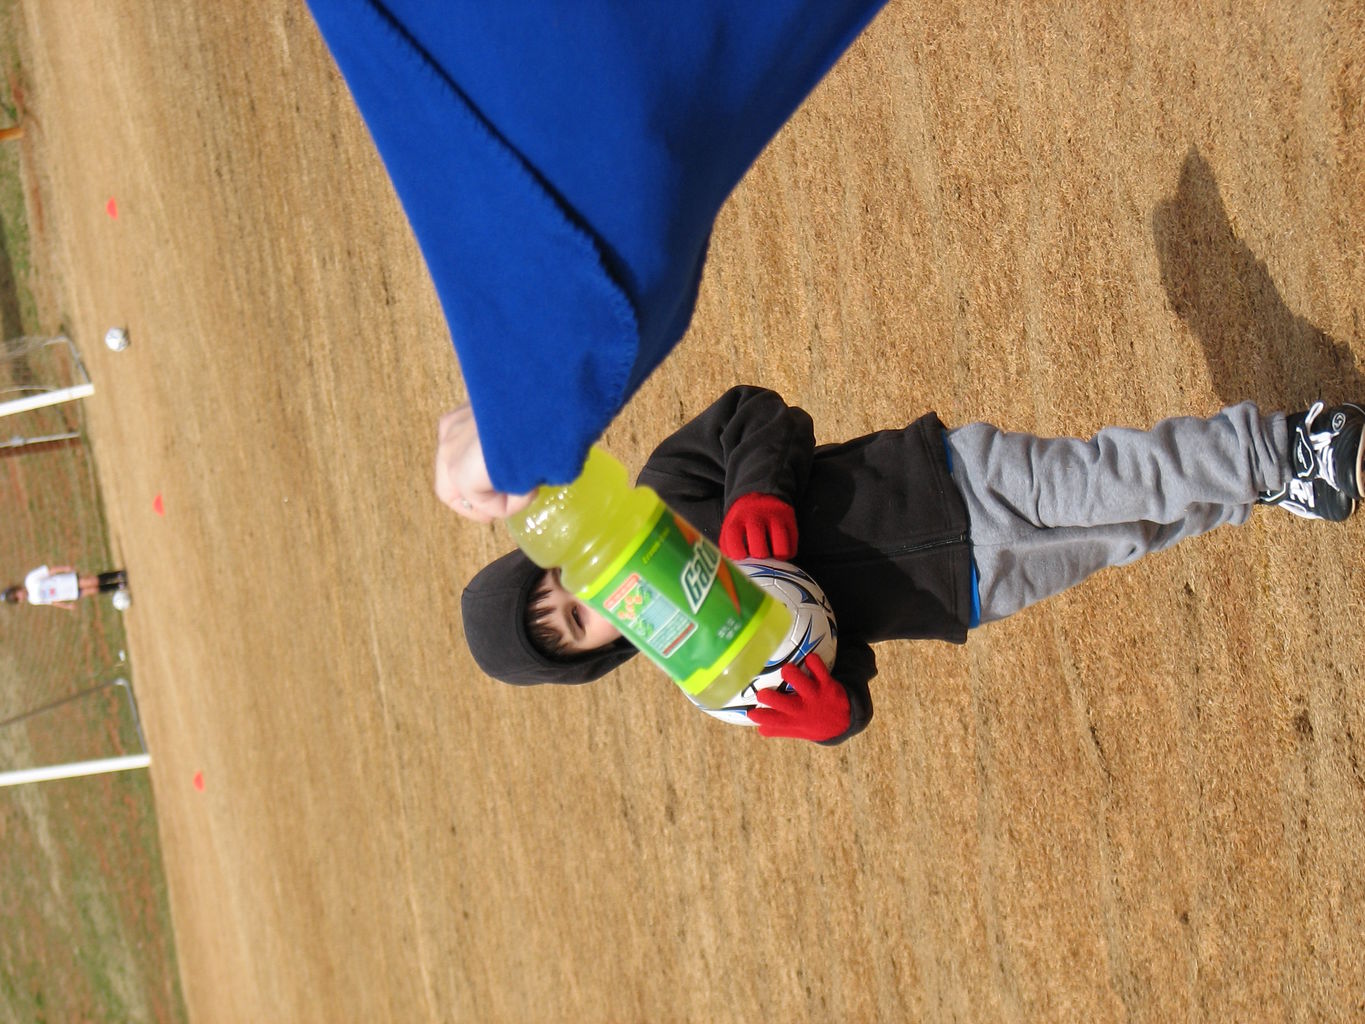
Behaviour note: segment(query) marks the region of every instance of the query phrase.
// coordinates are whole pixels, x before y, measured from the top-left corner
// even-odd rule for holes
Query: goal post
[[[0,772],[0,788],[34,782],[71,778],[148,767],[150,763],[150,754],[140,753],[100,759]]]
[[[81,399],[88,397],[94,393],[94,385],[88,382],[63,388],[48,390],[25,397],[0,402],[0,417],[8,416],[41,408]]]

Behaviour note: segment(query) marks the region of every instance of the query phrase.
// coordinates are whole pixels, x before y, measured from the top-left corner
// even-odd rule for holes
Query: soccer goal
[[[66,334],[49,337],[21,337],[0,342],[0,418],[84,399],[94,393],[94,386],[75,346]],[[17,434],[6,440],[0,440],[0,449],[18,449],[77,438],[80,432],[68,430],[32,436]]]
[[[151,758],[147,751],[135,700],[128,679],[119,677],[16,716],[0,723],[0,728],[9,727],[85,698],[110,686],[120,687],[126,692],[141,752],[133,754],[25,768],[0,772],[0,788],[36,782],[72,778],[149,767]]]

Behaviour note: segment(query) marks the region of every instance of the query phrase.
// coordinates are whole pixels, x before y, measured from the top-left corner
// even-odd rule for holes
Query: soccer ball
[[[781,667],[789,663],[798,663],[810,653],[818,654],[827,666],[832,668],[837,647],[837,626],[833,611],[821,587],[805,571],[790,563],[773,559],[746,559],[735,562],[739,569],[756,585],[784,604],[792,614],[793,624],[789,634],[754,680],[736,698],[723,708],[713,709],[698,706],[712,716],[734,724],[749,725],[748,710],[757,705],[756,689],[786,687],[780,675]]]
[[[752,695],[751,690],[783,685],[780,669],[788,663],[798,663],[810,653],[817,653],[829,668],[833,665],[837,647],[837,627],[833,611],[822,589],[816,581],[794,564],[772,559],[747,559],[736,563],[751,581],[787,606],[793,617],[793,625],[786,639],[773,655],[745,693]]]
[[[120,589],[113,592],[111,599],[113,607],[120,612],[125,611],[130,607],[131,599],[129,591]]]

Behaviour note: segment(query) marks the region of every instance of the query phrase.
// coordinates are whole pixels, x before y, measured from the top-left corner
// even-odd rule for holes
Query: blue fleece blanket
[[[446,316],[495,486],[514,493],[575,477],[592,442],[684,334],[693,310],[711,228],[722,203],[767,142],[880,8],[882,0],[433,0],[309,0],[313,14],[371,133],[418,240]]]

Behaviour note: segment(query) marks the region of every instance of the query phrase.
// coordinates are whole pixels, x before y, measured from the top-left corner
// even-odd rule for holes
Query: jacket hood
[[[605,648],[568,659],[550,658],[535,647],[526,628],[524,611],[543,570],[518,550],[514,550],[481,569],[463,590],[462,611],[466,641],[480,669],[495,679],[517,685],[588,683],[602,677],[628,660],[636,651],[624,638]]]

